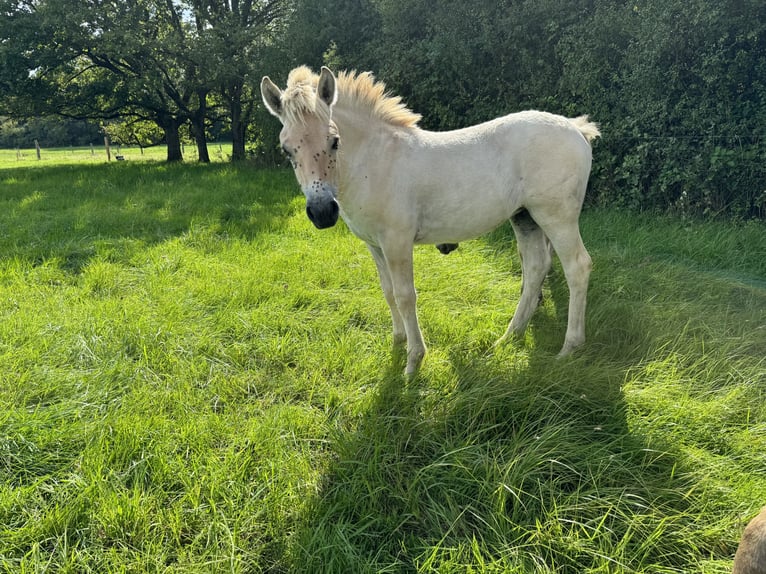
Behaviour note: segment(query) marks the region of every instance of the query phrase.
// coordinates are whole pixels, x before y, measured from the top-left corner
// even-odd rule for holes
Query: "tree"
[[[208,78],[215,86],[228,110],[232,137],[232,160],[245,159],[246,130],[259,99],[253,88],[263,55],[280,32],[289,8],[288,0],[190,0],[190,4],[201,40],[200,45],[205,51],[200,60],[206,59]]]
[[[155,122],[165,133],[169,161],[182,159],[179,130],[184,123],[191,122],[202,162],[208,159],[205,138],[204,122],[207,115],[207,96],[211,88],[203,67],[193,56],[203,53],[197,44],[199,37],[191,22],[185,20],[182,6],[168,0],[91,0],[75,3],[64,0],[26,0],[18,3],[8,2],[2,16],[8,34],[3,40],[4,61],[9,61],[8,54],[19,53],[25,56],[5,66],[4,76],[16,79],[10,91],[17,95],[9,111],[19,115],[25,113],[56,113],[67,117],[107,119],[130,117]]]

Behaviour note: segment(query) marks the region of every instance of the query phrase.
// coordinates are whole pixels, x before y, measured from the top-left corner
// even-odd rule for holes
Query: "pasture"
[[[491,344],[504,331],[520,291],[519,262],[509,228],[502,228],[443,257],[432,245],[414,251],[420,318],[429,353],[413,381],[402,379],[403,357],[391,355],[390,318],[368,250],[341,225],[318,232],[305,217],[303,200],[290,170],[258,170],[243,164],[169,165],[152,161],[71,161],[62,158],[20,162],[12,151],[0,157],[0,567],[5,572],[237,572],[728,573],[741,529],[766,501],[766,232],[763,223],[713,223],[585,209],[582,234],[593,261],[584,349],[557,361],[566,323],[566,284],[556,263],[524,341],[492,350]]]

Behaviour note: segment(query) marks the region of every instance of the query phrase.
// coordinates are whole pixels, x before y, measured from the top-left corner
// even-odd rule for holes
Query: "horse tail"
[[[595,123],[590,121],[588,115],[583,115],[569,120],[575,126],[590,144],[591,142],[601,135],[598,125]]]

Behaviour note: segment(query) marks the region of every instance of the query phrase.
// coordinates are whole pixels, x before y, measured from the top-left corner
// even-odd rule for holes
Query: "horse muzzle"
[[[306,207],[306,213],[310,221],[319,229],[324,229],[334,226],[337,222],[339,215],[339,206],[332,189],[324,184],[313,187],[306,195],[307,200]]]

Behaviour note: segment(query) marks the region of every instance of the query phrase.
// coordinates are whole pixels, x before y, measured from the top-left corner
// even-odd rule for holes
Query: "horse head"
[[[282,92],[266,75],[261,81],[261,93],[265,107],[283,123],[280,135],[281,146],[291,163],[306,200],[306,213],[313,224],[320,229],[331,227],[337,222],[339,211],[337,200],[337,157],[340,141],[337,127],[332,119],[332,109],[337,99],[337,89],[335,75],[326,67],[322,67],[319,79],[305,66],[291,71],[286,89]]]

